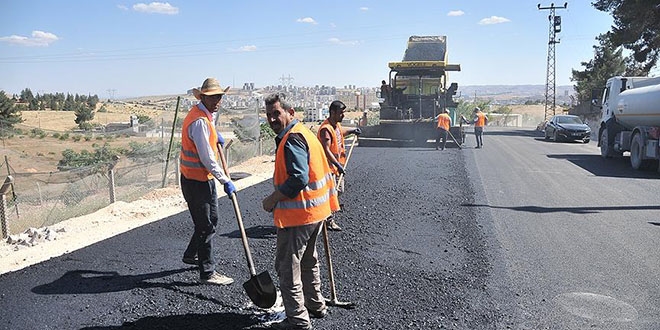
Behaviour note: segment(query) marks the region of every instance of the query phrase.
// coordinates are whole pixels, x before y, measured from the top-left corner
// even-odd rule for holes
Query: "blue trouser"
[[[207,278],[215,271],[215,261],[213,253],[213,238],[215,234],[218,220],[218,212],[217,191],[214,180],[204,182],[188,179],[181,175],[181,189],[191,215],[194,226],[194,232],[184,253],[184,258],[194,258],[197,254],[200,273],[200,278]]]
[[[477,147],[479,147],[483,146],[483,127],[476,127],[474,128],[474,132],[476,139]]]

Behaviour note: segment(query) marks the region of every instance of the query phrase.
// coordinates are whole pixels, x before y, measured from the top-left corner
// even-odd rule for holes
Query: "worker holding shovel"
[[[285,321],[271,325],[276,329],[312,329],[310,316],[318,318],[326,316],[327,310],[321,290],[320,270],[316,244],[323,222],[334,212],[340,209],[328,161],[321,145],[316,136],[294,117],[294,109],[285,100],[284,94],[276,93],[266,97],[265,102],[267,119],[270,126],[277,135],[275,139],[276,144],[275,167],[273,179],[275,190],[262,201],[263,210],[273,213],[274,221],[277,231],[275,266],[279,279],[281,295],[286,315]]]
[[[361,134],[360,128],[348,129],[342,127],[341,123],[343,120],[346,106],[343,102],[336,100],[329,105],[329,116],[321,125],[318,131],[317,136],[322,145],[327,159],[332,170],[333,176],[335,181],[341,175],[345,175],[346,154],[345,141],[345,136],[352,134],[358,135]],[[341,231],[341,227],[336,222],[333,218],[330,218],[327,225],[329,230]],[[343,182],[336,181],[338,192],[343,191]]]

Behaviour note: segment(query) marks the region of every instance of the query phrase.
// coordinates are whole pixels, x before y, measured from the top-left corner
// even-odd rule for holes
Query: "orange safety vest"
[[[274,183],[275,189],[284,184],[289,177],[286,167],[284,145],[290,134],[295,133],[301,134],[307,143],[309,152],[308,162],[309,166],[309,181],[306,187],[299,192],[294,198],[286,198],[278,202],[273,211],[275,225],[279,228],[293,227],[321,221],[327,219],[333,211],[340,210],[335,185],[322,145],[309,129],[305,128],[302,123],[297,123],[284,135],[277,149],[275,160]]]
[[[219,153],[216,142],[218,138],[216,130],[204,111],[195,104],[191,109],[183,121],[180,160],[180,169],[181,173],[185,178],[198,181],[208,181],[213,179],[211,172],[205,167],[201,161],[196,147],[194,142],[189,135],[189,126],[196,120],[200,118],[204,119],[209,128],[209,143],[212,148],[217,160]]]
[[[331,135],[331,142],[330,149],[333,154],[342,166],[346,164],[346,153],[343,135],[341,133],[337,135],[337,132],[342,132],[342,127],[340,123],[336,123],[337,128],[336,131],[327,118],[322,124],[319,129],[317,135],[318,139],[321,140],[321,133],[323,129],[327,129]],[[330,167],[334,175],[339,175],[337,168],[334,166],[330,166]]]
[[[437,127],[440,128],[445,129],[443,130],[448,131],[450,130],[451,120],[450,116],[446,113],[441,113],[438,118],[438,120]]]
[[[476,127],[484,127],[486,124],[486,117],[484,113],[482,112],[477,112],[477,114],[476,114],[478,118],[474,125]]]

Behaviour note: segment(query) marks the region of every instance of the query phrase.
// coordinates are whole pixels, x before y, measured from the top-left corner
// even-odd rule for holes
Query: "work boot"
[[[319,311],[314,311],[310,309],[307,309],[309,316],[312,318],[320,319],[325,317],[326,316],[328,312],[328,308],[326,306]]]
[[[272,329],[281,330],[311,330],[313,329],[311,324],[305,325],[296,325],[289,323],[289,322],[288,318],[280,322],[271,324],[270,328]]]
[[[328,230],[335,231],[341,231],[342,229],[336,222],[334,219],[328,219],[327,222],[327,226]]]
[[[203,278],[202,277],[201,282],[205,284],[222,285],[228,285],[233,283],[235,281],[231,278],[216,272],[214,272],[207,278]]]
[[[185,257],[185,255],[182,259],[182,262],[186,264],[193,265],[198,265],[198,259],[196,256],[192,257]]]

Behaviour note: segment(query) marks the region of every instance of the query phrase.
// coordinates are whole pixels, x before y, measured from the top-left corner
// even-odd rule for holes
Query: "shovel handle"
[[[250,275],[255,277],[256,272],[253,261],[251,255],[250,249],[248,244],[247,237],[242,219],[241,213],[239,207],[236,193],[232,193],[231,199],[232,201],[239,228],[241,235],[242,242],[244,249],[249,269]]]
[[[327,225],[327,220],[324,220],[323,223],[322,228],[324,241],[324,245],[326,260],[328,268],[331,296],[331,301],[337,301],[336,289],[335,288],[334,274],[329,243],[329,239]]]
[[[345,169],[351,156],[353,151],[354,146],[355,147],[358,137],[357,135],[354,135],[351,146],[348,153],[345,164],[344,163],[344,167]],[[337,182],[337,186],[339,186],[340,185],[342,180],[343,180],[344,175],[343,173],[339,175]]]

